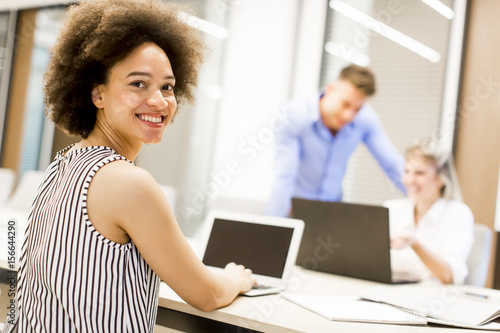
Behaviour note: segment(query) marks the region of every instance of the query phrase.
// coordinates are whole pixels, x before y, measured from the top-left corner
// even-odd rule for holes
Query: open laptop
[[[400,283],[417,282],[418,278],[402,273],[393,274],[391,270],[389,222],[389,212],[387,207],[337,202],[331,202],[292,198],[292,214],[294,218],[300,219],[305,222],[305,228],[296,264],[308,269],[385,283]]]
[[[276,293],[286,288],[286,282],[291,270],[295,264],[304,228],[304,222],[297,219],[272,217],[268,216],[245,214],[226,211],[213,210],[209,212],[205,223],[200,255],[204,264],[214,270],[222,270],[230,262],[241,264],[252,270],[256,278],[258,285],[243,294],[249,296],[255,296]]]

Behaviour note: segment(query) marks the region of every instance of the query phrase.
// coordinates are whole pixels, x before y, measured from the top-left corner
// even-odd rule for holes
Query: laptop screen
[[[332,202],[292,198],[292,211],[294,218],[302,219],[305,223],[304,233],[296,263],[306,268],[313,270],[387,283],[392,283],[391,273],[390,254],[389,219],[388,210],[386,207],[341,202]]]
[[[215,218],[205,252],[203,259],[204,265],[223,268],[227,263],[232,262],[243,265],[248,268],[252,269],[253,273],[268,276],[279,278],[283,276],[285,264],[292,239],[294,229],[289,227],[284,227],[254,223],[229,220],[219,218]]]

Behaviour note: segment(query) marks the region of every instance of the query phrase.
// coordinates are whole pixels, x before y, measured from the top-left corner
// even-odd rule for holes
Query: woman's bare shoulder
[[[116,188],[120,190],[129,188],[136,189],[155,183],[154,179],[149,172],[126,161],[122,160],[118,160],[102,167],[96,174],[93,181],[101,183],[107,187]]]
[[[97,172],[92,181],[88,192],[94,196],[94,202],[98,201],[106,202],[109,208],[122,210],[136,209],[143,201],[153,200],[161,191],[156,181],[149,172],[126,161],[115,161],[104,166]]]

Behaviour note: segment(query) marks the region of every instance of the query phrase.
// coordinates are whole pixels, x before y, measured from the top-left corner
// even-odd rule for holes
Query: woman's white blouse
[[[444,260],[451,266],[454,284],[462,284],[468,273],[466,262],[469,255],[474,238],[473,233],[474,217],[468,206],[460,202],[439,198],[415,226],[414,217],[414,203],[408,199],[397,199],[386,201],[383,205],[389,208],[391,238],[412,233],[421,244]],[[414,251],[409,246],[401,250],[391,249],[391,264],[393,271],[410,273],[424,279],[430,278],[432,274]]]

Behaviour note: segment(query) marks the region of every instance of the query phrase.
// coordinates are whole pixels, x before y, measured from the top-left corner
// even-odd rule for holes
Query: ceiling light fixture
[[[228,37],[229,33],[228,29],[220,26],[184,12],[179,12],[178,16],[182,21],[195,28],[210,35],[214,36],[221,39],[225,39]]]
[[[330,41],[325,44],[325,51],[335,56],[339,57],[357,65],[362,66],[368,66],[370,62],[370,58],[363,54],[332,41]]]
[[[424,3],[433,9],[446,18],[452,20],[455,14],[453,10],[445,5],[441,2],[438,0],[420,0]]]
[[[377,33],[406,48],[415,53],[427,59],[432,62],[437,63],[441,58],[440,53],[410,37],[362,12],[355,8],[339,0],[332,0],[329,4],[331,8],[356,22]]]

